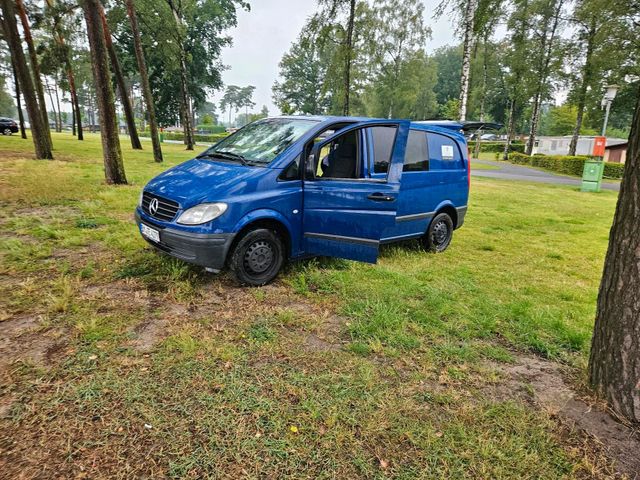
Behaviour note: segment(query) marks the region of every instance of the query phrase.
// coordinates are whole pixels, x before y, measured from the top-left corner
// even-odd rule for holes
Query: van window
[[[393,126],[375,126],[367,129],[370,133],[373,145],[372,144],[373,156],[372,162],[373,164],[373,173],[378,173],[387,174],[389,167],[392,153],[395,141],[397,127]]]
[[[360,178],[360,153],[358,137],[360,132],[356,129],[340,136],[333,141],[323,146],[320,151],[315,170],[315,178]]]
[[[429,159],[427,145],[427,136],[425,132],[410,129],[408,137],[404,161],[403,171],[429,171]]]
[[[430,159],[430,166],[431,170],[445,169],[456,169],[463,168],[462,161],[462,156],[459,148],[456,142],[451,138],[447,136],[431,132],[427,133],[428,143],[428,148]]]

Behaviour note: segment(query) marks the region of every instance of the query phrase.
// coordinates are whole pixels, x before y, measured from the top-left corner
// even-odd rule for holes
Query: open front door
[[[376,263],[381,234],[395,225],[395,221],[402,169],[410,122],[405,120],[370,120],[345,128],[314,146],[311,155],[306,159],[304,187],[304,210],[303,231],[306,253]],[[375,145],[366,145],[366,137],[379,139]],[[375,129],[376,135],[365,135],[367,129]],[[386,178],[381,178],[380,173],[387,173]]]

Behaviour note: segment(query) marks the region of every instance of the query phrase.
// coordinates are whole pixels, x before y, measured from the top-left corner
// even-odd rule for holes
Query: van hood
[[[183,163],[166,171],[152,179],[144,188],[145,191],[179,202],[182,208],[189,208],[200,203],[220,201],[230,196],[247,193],[251,190],[255,190],[258,183],[255,179],[266,174],[270,170],[264,167],[246,166],[233,163],[224,163],[196,158]]]

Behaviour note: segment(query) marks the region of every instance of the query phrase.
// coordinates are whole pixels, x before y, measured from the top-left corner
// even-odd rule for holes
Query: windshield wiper
[[[206,154],[202,156],[211,157],[218,157],[223,158],[240,161],[240,162],[244,167],[250,164],[245,157],[239,154],[233,152],[227,151],[213,151]]]

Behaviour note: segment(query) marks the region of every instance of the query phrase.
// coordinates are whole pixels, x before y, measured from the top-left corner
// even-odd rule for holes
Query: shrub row
[[[229,134],[225,133],[219,133],[217,134],[206,135],[202,134],[194,134],[194,139],[196,142],[209,143],[215,143],[226,137]],[[184,137],[183,133],[173,132],[164,132],[163,135],[165,140],[170,140],[183,141]],[[147,132],[141,132],[140,135],[143,136],[148,137],[151,135]]]
[[[586,156],[536,155],[530,156],[521,153],[513,152],[509,154],[509,159],[512,163],[533,166],[559,173],[578,176],[582,176],[585,162],[592,157]],[[620,179],[622,176],[624,165],[622,164],[606,162],[604,168],[604,178]]]
[[[503,152],[504,148],[505,142],[482,142],[480,146],[480,152],[499,153]],[[525,149],[524,143],[518,142],[512,142],[510,145],[510,151],[513,152],[524,153]],[[474,151],[475,147],[475,142],[471,140],[468,144],[472,152]]]

